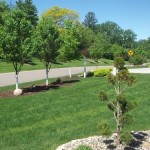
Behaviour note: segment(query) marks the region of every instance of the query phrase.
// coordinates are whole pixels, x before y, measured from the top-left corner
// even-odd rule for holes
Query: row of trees
[[[127,53],[128,49],[134,49],[138,55],[143,55],[149,59],[149,46],[150,40],[145,40],[136,42],[136,34],[131,30],[123,30],[120,26],[113,22],[108,21],[101,24],[97,24],[97,20],[93,12],[88,12],[83,23],[79,22],[79,16],[77,12],[64,8],[56,7],[58,6],[53,7],[46,11],[39,17],[38,17],[36,8],[32,2],[32,0],[18,0],[14,6],[10,6],[4,1],[0,1],[0,58],[5,61],[10,62],[13,64],[16,74],[16,88],[18,88],[18,74],[22,67],[24,63],[28,62],[32,57],[36,57],[40,59],[43,63],[46,69],[46,85],[48,85],[48,73],[50,69],[51,63],[52,63],[58,60],[65,61],[70,61],[73,59],[81,57],[79,56],[89,57],[96,60],[103,58],[112,59],[117,56],[121,56],[128,60],[129,59]],[[71,78],[71,72],[69,68],[70,76]]]
[[[141,59],[141,57],[144,57],[145,59],[149,59],[150,55],[149,42],[150,44],[150,38],[142,40],[136,41],[137,37],[137,35],[130,29],[125,30],[120,27],[117,23],[111,21],[107,21],[103,23],[99,24],[98,25],[98,20],[96,19],[96,15],[92,12],[88,12],[83,23],[85,26],[93,31],[95,38],[95,39],[90,48],[97,47],[98,50],[99,48],[99,52],[93,53],[93,50],[91,55],[95,55],[99,57],[103,57],[108,59],[112,59],[117,56],[121,56],[128,60],[129,58],[127,54],[127,52],[129,49],[133,49],[135,53],[135,57],[137,57]],[[101,55],[99,55],[95,54],[98,53]],[[101,45],[101,48],[98,47]],[[100,43],[102,42],[103,44]]]
[[[79,42],[80,35],[78,30],[79,22],[74,18],[78,18],[78,16],[75,12],[65,9],[57,7],[50,9],[50,11],[46,12],[38,19],[36,7],[33,5],[32,0],[24,0],[26,1],[18,0],[15,6],[11,7],[3,1],[0,6],[2,8],[1,15],[0,37],[0,41],[1,58],[5,61],[10,62],[13,64],[16,74],[16,89],[18,89],[18,75],[24,63],[28,62],[33,56],[41,60],[45,66],[46,72],[46,85],[48,85],[48,74],[52,63],[56,61],[56,58],[65,61],[69,61],[75,57],[79,56],[78,47],[80,43]],[[59,10],[60,16],[56,14]],[[70,76],[71,78],[71,73]]]

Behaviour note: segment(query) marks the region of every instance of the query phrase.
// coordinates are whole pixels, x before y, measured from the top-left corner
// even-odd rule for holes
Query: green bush
[[[135,55],[132,59],[132,61],[130,58],[130,62],[134,64],[132,65],[140,65],[146,62],[146,59],[141,55]]]
[[[98,131],[99,129],[100,135],[109,136],[112,134],[111,130],[107,122],[105,121],[103,121],[97,125],[97,126]]]
[[[92,77],[94,74],[94,72],[92,71],[88,71],[86,75],[88,77]]]
[[[76,150],[91,150],[93,149],[89,146],[84,145],[80,145]]]
[[[97,77],[101,77],[105,76],[113,70],[110,68],[102,68],[100,69],[94,70],[94,76]]]
[[[121,137],[120,137],[122,142],[123,142],[127,145],[129,145],[133,139],[133,138],[130,132],[123,132],[121,133]]]

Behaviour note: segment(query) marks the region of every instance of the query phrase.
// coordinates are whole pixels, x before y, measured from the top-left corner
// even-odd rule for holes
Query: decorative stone
[[[58,147],[56,150],[73,150],[77,149],[80,145],[86,145],[91,147],[92,149],[93,150],[106,150],[110,149],[112,150],[116,150],[116,133],[113,134],[113,135],[109,137],[99,136],[95,136],[81,139],[73,140]],[[134,135],[138,133],[144,136],[144,139],[136,139],[136,137],[133,139],[135,140],[134,143],[140,143],[141,144],[137,146],[136,144],[134,146],[130,147],[128,147],[122,144],[119,149],[122,150],[126,149],[143,150],[150,150],[150,130],[146,130],[148,131],[140,131],[138,132],[132,131],[133,136]]]
[[[22,89],[15,89],[13,93],[15,96],[18,96],[22,94]]]

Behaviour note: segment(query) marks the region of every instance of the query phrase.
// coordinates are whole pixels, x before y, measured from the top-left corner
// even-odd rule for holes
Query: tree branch
[[[118,92],[116,86],[114,85],[115,92],[118,94]]]
[[[120,93],[121,93],[129,86],[127,85],[123,88],[125,89],[122,89]]]

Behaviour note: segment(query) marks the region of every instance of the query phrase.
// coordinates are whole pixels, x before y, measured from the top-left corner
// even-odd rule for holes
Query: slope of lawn
[[[17,97],[15,98],[0,99],[0,149],[3,150],[54,150],[60,145],[71,140],[75,139],[82,138],[94,135],[99,135],[97,128],[97,124],[102,120],[108,120],[109,123],[113,131],[115,131],[115,124],[112,113],[108,110],[105,104],[99,101],[98,95],[100,90],[104,90],[108,93],[110,98],[114,95],[114,91],[111,85],[109,85],[105,78],[96,78],[92,77],[92,78],[83,79],[69,86],[62,87],[58,89],[52,89],[46,92],[40,93],[34,95]],[[150,85],[149,83],[150,79],[150,75],[136,75],[137,79],[137,83],[131,88],[126,91],[126,95],[129,100],[136,101],[138,104],[136,108],[131,112],[134,116],[135,122],[127,128],[133,130],[145,130],[150,129],[150,113],[149,109],[150,105]]]
[[[68,64],[68,63],[59,62],[51,65],[52,68],[64,68],[69,67],[70,64],[72,68],[73,67],[79,67],[83,66],[83,59],[78,59],[80,60],[76,60],[70,61],[72,62]],[[44,66],[42,62],[37,59],[33,59],[33,60],[32,64],[24,64],[21,71],[28,70],[35,70],[44,69]],[[14,72],[14,69],[12,64],[10,63],[8,63],[0,61],[0,73],[13,72]],[[103,60],[99,61],[98,65],[111,65],[113,64],[113,60],[101,59]],[[97,63],[89,59],[87,59],[87,66],[96,66],[97,64]]]

